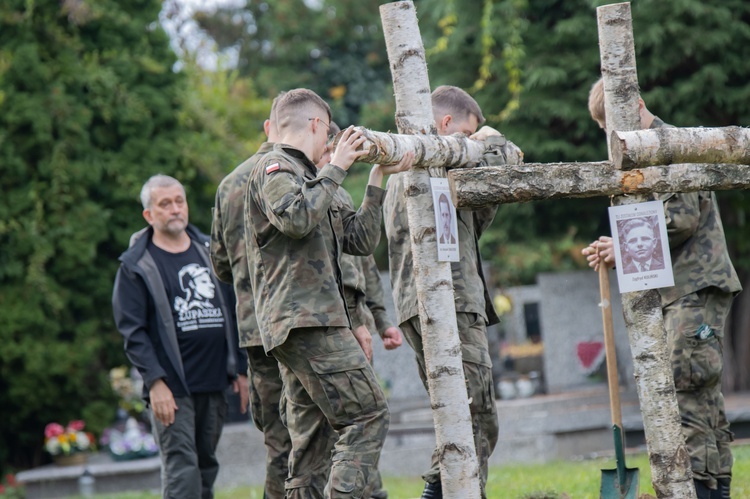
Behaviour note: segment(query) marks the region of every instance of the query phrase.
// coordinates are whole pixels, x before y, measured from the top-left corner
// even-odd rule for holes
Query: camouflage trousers
[[[284,343],[270,351],[279,362],[286,400],[286,420],[292,440],[292,451],[289,461],[289,477],[286,483],[287,499],[348,498],[362,498],[371,485],[388,428],[390,417],[385,397],[361,348],[348,328],[332,327],[328,328],[304,328],[292,330]],[[330,473],[322,495],[316,480],[330,465]],[[334,430],[335,441],[330,461],[324,449],[330,446],[330,427]]]
[[[723,364],[723,333],[733,296],[716,288],[707,288],[681,298],[663,309],[665,325],[683,431],[691,461],[691,467],[695,479],[705,481],[710,488],[716,488],[716,478],[730,478],[733,460],[729,443],[734,439],[725,414],[721,383]]]
[[[289,433],[280,416],[279,407],[282,391],[282,384],[278,362],[274,357],[267,356],[262,346],[247,347],[249,388],[251,414],[255,425],[264,434],[264,442],[267,453],[266,464],[265,495],[269,499],[285,499],[285,482],[288,475],[288,464],[289,456],[292,446]]]
[[[486,497],[484,492],[488,474],[488,461],[497,443],[499,427],[492,374],[492,366],[489,353],[485,320],[480,315],[472,313],[457,313],[457,323],[462,349],[462,359],[469,400],[474,439],[480,471],[482,497]],[[421,378],[425,387],[429,391],[427,382],[424,352],[419,317],[414,317],[400,325],[406,339],[415,352]],[[426,482],[434,483],[440,481],[438,450],[434,450],[432,457],[430,470],[422,476]]]

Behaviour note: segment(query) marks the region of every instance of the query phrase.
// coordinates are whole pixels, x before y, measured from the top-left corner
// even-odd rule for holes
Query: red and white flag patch
[[[266,169],[266,174],[270,174],[279,170],[281,168],[280,167],[279,163],[274,163],[272,164],[267,166]]]

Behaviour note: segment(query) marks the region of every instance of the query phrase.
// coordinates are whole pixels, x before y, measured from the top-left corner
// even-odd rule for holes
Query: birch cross
[[[736,127],[713,129],[694,128],[681,129],[639,130],[638,89],[630,3],[605,5],[597,8],[602,72],[605,91],[606,129],[613,131],[609,137],[611,162],[552,164],[530,164],[449,172],[449,179],[456,207],[477,208],[491,204],[558,198],[630,194],[616,198],[619,204],[645,201],[644,194],[659,192],[684,192],[750,188],[750,131]],[[622,294],[623,307],[632,353],[637,388],[650,460],[653,485],[658,498],[676,498],[695,497],[689,458],[680,427],[680,419],[667,347],[659,294],[656,290]]]
[[[443,497],[477,499],[481,497],[478,461],[474,444],[468,398],[463,372],[461,349],[457,326],[451,268],[449,262],[438,262],[435,220],[428,173],[423,169],[415,168],[392,178],[389,182],[389,189],[395,189],[398,196],[403,194],[406,204],[425,360],[440,466]],[[431,104],[431,93],[423,47],[413,2],[405,1],[381,5],[380,10],[396,101],[396,124],[400,133],[437,136]]]
[[[485,147],[469,139],[436,136],[425,57],[413,2],[403,1],[381,5],[380,10],[394,86],[398,135],[366,131],[368,155],[362,161],[388,163],[398,161],[408,150],[416,152],[414,169],[394,177],[388,185],[406,200],[427,374],[442,476],[443,494],[446,498],[480,498],[477,462],[463,374],[449,263],[437,261],[436,232],[429,177],[447,174],[456,208],[477,209],[491,205],[547,199],[617,195],[619,204],[642,202],[649,193],[750,189],[750,130],[736,127],[641,130],[638,109],[638,88],[630,3],[601,6],[597,10],[607,126],[611,161],[588,163],[510,164],[501,167],[457,168],[479,161]],[[649,454],[653,486],[659,499],[695,497],[689,459],[681,429],[658,291],[623,293],[623,306]]]

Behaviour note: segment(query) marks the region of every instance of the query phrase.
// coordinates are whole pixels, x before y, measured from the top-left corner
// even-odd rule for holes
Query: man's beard
[[[181,218],[175,218],[168,221],[164,226],[163,231],[173,236],[179,236],[185,229],[187,225],[187,221]]]

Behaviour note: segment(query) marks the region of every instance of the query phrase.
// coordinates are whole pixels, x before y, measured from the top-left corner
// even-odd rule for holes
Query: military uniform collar
[[[313,176],[317,176],[317,168],[307,156],[300,150],[290,145],[281,143],[276,143],[273,147],[274,151],[290,156],[300,162]]]
[[[655,115],[654,118],[649,128],[651,129],[664,127],[665,123],[665,122]]]
[[[275,144],[271,142],[265,142],[263,143],[262,143],[257,152],[265,154],[273,150]]]

